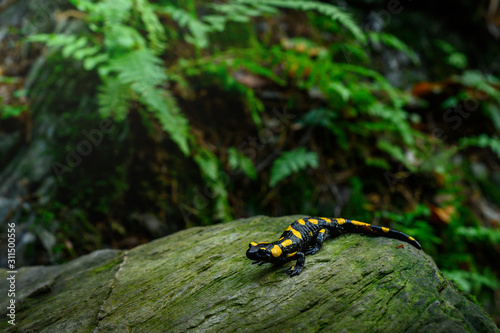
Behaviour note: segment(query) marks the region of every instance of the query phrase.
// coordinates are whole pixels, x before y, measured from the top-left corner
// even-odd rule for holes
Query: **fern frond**
[[[393,124],[398,133],[402,138],[404,143],[409,146],[413,146],[415,144],[413,135],[415,131],[413,131],[407,119],[408,115],[403,109],[393,108],[387,106],[379,102],[376,102],[369,108],[367,113],[374,116],[378,117],[384,120],[384,122]]]
[[[459,140],[458,145],[458,149],[464,149],[470,146],[474,146],[482,148],[490,148],[496,155],[500,160],[500,139],[495,137],[491,137],[485,134],[482,134],[476,137],[463,138]]]
[[[347,72],[351,72],[375,80],[378,84],[388,95],[394,107],[398,108],[402,106],[403,102],[400,97],[398,91],[379,73],[375,71],[365,67],[349,64],[342,63],[338,63],[334,65],[338,68],[336,69]]]
[[[57,47],[61,47],[69,43],[74,43],[77,37],[76,35],[51,34],[35,34],[37,35],[32,35],[25,38],[25,41],[30,42],[39,42],[47,44],[47,46]]]
[[[243,3],[231,2],[233,3],[220,3],[208,5],[209,7],[219,14],[208,15],[203,18],[207,23],[212,23],[212,28],[217,31],[222,31],[228,21],[244,23],[249,22],[252,17],[256,17],[268,14],[277,14],[278,12],[276,8],[271,5],[268,5],[263,3],[251,2],[247,4]]]
[[[97,68],[102,81],[98,94],[99,110],[104,117],[113,116],[120,121],[126,117],[130,100],[136,100],[146,106],[147,110],[155,115],[162,127],[170,136],[184,154],[189,155],[189,127],[187,119],[180,111],[176,101],[169,91],[161,88],[168,78],[161,58],[157,57],[154,53],[164,49],[165,32],[152,7],[148,0],[119,0],[95,2],[84,0],[72,0],[79,10],[88,11],[87,20],[92,23],[90,28],[96,32],[104,34],[103,53],[100,44],[93,45],[87,37],[83,36],[56,34],[42,34],[31,36],[27,40],[31,42],[45,42],[49,47],[60,48],[63,56],[83,60],[85,69],[90,70]],[[131,10],[135,3],[147,33],[150,45],[136,28],[127,21],[131,18]]]
[[[190,35],[185,36],[184,39],[189,43],[193,45],[198,48],[202,49],[208,46],[209,42],[207,34],[212,30],[210,25],[206,24],[197,18],[187,11],[183,9],[170,5],[165,6],[157,6],[155,7],[158,12],[164,13],[170,16],[180,27],[185,28],[190,32]]]
[[[245,69],[249,72],[256,75],[260,75],[265,77],[275,82],[276,84],[284,86],[286,84],[285,80],[284,80],[277,75],[270,69],[266,66],[261,65],[253,59],[243,58],[244,57],[239,57],[234,59],[230,65],[235,70],[241,69]]]
[[[213,182],[217,182],[219,175],[219,164],[218,159],[212,152],[207,149],[200,147],[198,152],[194,154],[193,158],[198,165],[203,176],[207,180]]]
[[[149,49],[142,49],[127,53],[117,58],[110,60],[107,67],[108,72],[108,76],[114,73],[121,84],[125,85],[129,85],[132,90],[138,94],[139,101],[147,106],[148,111],[152,112],[156,116],[162,127],[179,147],[184,154],[189,155],[189,147],[188,143],[189,131],[188,121],[180,111],[176,101],[169,91],[157,87],[161,84],[168,78],[162,65],[162,60],[154,55],[153,51]]]
[[[156,56],[154,54],[151,49],[140,49],[127,53],[126,53],[119,57],[110,60],[107,67],[109,71],[116,72],[119,79],[124,83],[134,84],[139,89],[153,87],[165,81],[168,78],[162,65],[162,60]]]
[[[282,0],[235,0],[236,3],[240,3],[273,6],[304,11],[316,11],[323,15],[327,16],[334,20],[338,21],[342,25],[359,41],[366,44],[366,37],[362,31],[351,16],[338,7],[330,4],[327,4],[316,1],[296,0],[298,1]]]
[[[500,82],[492,77],[484,75],[478,71],[474,70],[467,70],[460,76],[456,79],[463,84],[469,87],[475,88],[480,91],[484,92],[491,97],[495,99],[496,103],[500,105],[500,90],[493,85],[499,86]]]
[[[405,43],[395,36],[391,34],[380,32],[374,32],[372,31],[368,33],[368,36],[373,43],[381,43],[389,47],[391,47],[403,53],[416,65],[421,64],[417,54],[406,45]]]
[[[9,105],[2,105],[0,102],[0,119],[6,119],[12,117],[17,117],[28,109],[26,105],[17,106]]]
[[[343,85],[338,82],[330,82],[329,84],[329,88],[337,93],[345,103],[346,102],[349,100],[351,94],[350,89],[347,88]]]
[[[224,221],[230,221],[232,218],[228,201],[228,193],[220,174],[220,167],[218,159],[212,152],[202,147],[198,147],[198,152],[193,157],[195,161],[198,165],[201,172],[202,176],[207,183],[207,185],[211,190],[213,199],[215,200],[215,218]]]
[[[137,30],[132,27],[128,26],[124,24],[115,24],[103,27],[104,39],[104,45],[108,53],[114,53],[119,54],[133,50],[138,48],[143,49],[147,48],[147,41]]]
[[[487,103],[486,102],[483,106],[486,114],[491,120],[497,132],[500,132],[500,110],[499,106],[493,104]]]
[[[77,9],[83,12],[93,12],[96,5],[93,1],[89,0],[69,0],[69,2],[73,4]]]
[[[483,242],[488,241],[493,244],[500,244],[500,230],[496,230],[491,228],[481,226],[469,227],[462,226],[457,229],[457,235],[463,236],[472,242]]]
[[[116,78],[109,77],[104,79],[103,84],[99,88],[98,99],[99,111],[103,117],[113,117],[118,120],[122,120],[126,118],[129,106],[130,88],[128,84],[124,84]]]
[[[152,49],[158,52],[165,50],[166,46],[166,34],[164,28],[154,11],[154,7],[146,0],[136,0],[136,5],[137,9],[141,15],[141,18],[145,26],[148,35],[148,39],[150,40]]]
[[[83,60],[88,57],[94,56],[100,51],[100,47],[96,45],[92,45],[87,37],[83,36],[56,34],[35,34],[37,35],[28,36],[24,41],[31,42],[38,42],[45,43],[49,48],[60,49],[63,56],[67,58],[71,57],[77,60]]]
[[[270,179],[269,186],[274,187],[280,181],[293,174],[308,167],[317,168],[319,163],[319,160],[317,152],[306,151],[305,147],[301,147],[301,148],[290,151],[285,152],[278,158],[274,161],[271,170],[270,175]]]
[[[83,62],[84,66],[84,69],[89,71],[94,69],[95,68],[99,65],[107,62],[109,58],[107,53],[101,53],[94,56],[86,57]]]
[[[162,126],[162,129],[166,131],[184,154],[188,155],[190,150],[188,145],[189,133],[189,124],[187,119],[181,112],[174,98],[169,91],[156,88],[143,89],[146,87],[139,85],[132,85],[132,89],[140,94],[140,101],[148,107],[148,111],[152,112]]]
[[[466,293],[471,293],[477,290],[482,286],[486,286],[493,290],[497,289],[500,284],[500,282],[496,276],[490,270],[486,270],[480,273],[476,272],[466,271],[460,270],[443,270],[444,275],[451,280],[461,287]]]
[[[82,7],[89,13],[89,20],[96,22],[96,21],[105,23],[103,25],[110,26],[116,24],[120,24],[126,22],[130,19],[131,14],[131,10],[133,6],[133,0],[115,0],[111,1],[100,1],[96,3],[89,3],[89,1],[78,1]]]
[[[405,155],[404,151],[403,150],[400,146],[395,145],[384,139],[380,139],[377,143],[377,147],[383,151],[387,153],[397,161],[401,162],[406,168],[412,172],[414,172],[417,170],[416,166],[411,163]]]
[[[257,172],[253,163],[249,158],[237,151],[237,149],[231,146],[228,151],[228,163],[229,167],[233,170],[240,170],[244,172],[250,179],[255,180],[257,177]]]
[[[354,63],[358,63],[363,64],[369,62],[369,57],[364,47],[360,45],[353,43],[336,43],[330,47],[331,52],[333,56],[341,62]]]

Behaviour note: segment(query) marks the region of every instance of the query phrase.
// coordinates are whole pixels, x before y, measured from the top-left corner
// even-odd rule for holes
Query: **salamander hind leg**
[[[290,277],[292,277],[300,274],[304,266],[305,261],[305,257],[304,253],[300,252],[296,252],[296,253],[288,259],[293,260],[297,260],[296,264],[288,269],[287,268],[286,273],[290,275]]]
[[[313,255],[318,252],[321,248],[324,241],[328,238],[329,234],[327,229],[322,229],[318,231],[311,247],[310,247],[303,253],[306,255]]]

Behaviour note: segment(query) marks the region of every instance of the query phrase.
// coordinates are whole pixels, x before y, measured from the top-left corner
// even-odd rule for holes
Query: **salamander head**
[[[247,258],[259,262],[263,262],[274,263],[280,261],[280,257],[282,253],[281,247],[275,244],[262,242],[261,243],[251,242],[248,249],[246,253]]]

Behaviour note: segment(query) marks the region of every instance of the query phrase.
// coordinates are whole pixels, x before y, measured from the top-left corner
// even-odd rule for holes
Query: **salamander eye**
[[[267,252],[266,248],[262,247],[260,248],[259,248],[258,252],[262,254],[268,253]]]

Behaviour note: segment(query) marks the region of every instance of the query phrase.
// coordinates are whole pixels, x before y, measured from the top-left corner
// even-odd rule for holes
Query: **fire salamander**
[[[412,237],[398,231],[357,221],[340,218],[315,218],[311,217],[300,219],[294,222],[288,227],[277,241],[273,242],[251,242],[246,253],[247,258],[253,260],[252,264],[259,264],[259,266],[266,263],[282,264],[289,261],[296,260],[296,264],[286,271],[291,277],[301,274],[305,261],[305,255],[312,255],[318,252],[326,239],[337,237],[343,234],[352,233],[360,233],[370,235],[381,236],[400,240],[408,243],[421,250],[420,244]]]

